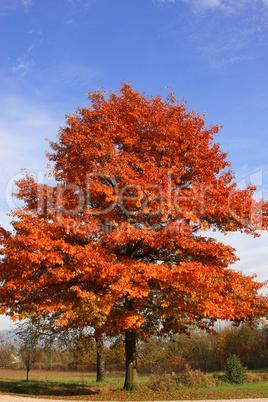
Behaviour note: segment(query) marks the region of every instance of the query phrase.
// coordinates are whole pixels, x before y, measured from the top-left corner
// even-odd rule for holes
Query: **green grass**
[[[140,386],[140,390],[131,392],[122,391],[122,387],[124,382],[124,373],[118,373],[107,374],[107,378],[105,382],[101,383],[97,383],[95,374],[91,373],[56,372],[37,370],[30,371],[29,376],[29,381],[25,381],[25,372],[18,370],[0,370],[0,393],[10,394],[24,396],[38,396],[50,399],[97,400],[116,401],[140,400],[143,401],[148,400],[215,399],[268,398],[268,381],[256,382],[235,385],[226,383],[222,383],[215,387],[199,386],[201,387],[191,387],[181,386],[177,389],[169,391],[151,391],[147,385],[151,378],[147,375],[139,375]],[[259,370],[261,371],[254,371],[254,374],[262,373],[267,371]]]

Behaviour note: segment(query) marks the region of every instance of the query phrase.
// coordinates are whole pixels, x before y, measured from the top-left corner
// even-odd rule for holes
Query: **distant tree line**
[[[228,356],[235,354],[241,360],[242,364],[250,369],[268,368],[268,327],[261,327],[252,329],[244,325],[237,327],[229,325],[219,329],[217,335],[209,334],[193,329],[189,335],[184,334],[162,337],[152,337],[146,340],[139,342],[137,350],[138,371],[150,373],[158,371],[175,372],[183,371],[187,364],[193,369],[199,369],[205,372],[222,370]],[[17,325],[15,341],[0,339],[0,367],[26,368],[27,375],[32,368],[39,369],[83,371],[96,371],[98,367],[98,344],[91,331],[70,331],[63,334],[58,334],[54,332],[45,332],[35,324],[27,321]],[[125,345],[123,337],[110,338],[106,337],[101,347],[104,370],[111,371],[125,369]]]

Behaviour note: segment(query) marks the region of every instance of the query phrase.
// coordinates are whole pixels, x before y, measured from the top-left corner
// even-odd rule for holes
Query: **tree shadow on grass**
[[[61,396],[88,395],[92,395],[99,394],[101,390],[86,386],[81,386],[76,384],[54,383],[47,382],[41,381],[0,381],[0,392],[4,392],[18,394],[31,395],[38,396],[36,395]]]

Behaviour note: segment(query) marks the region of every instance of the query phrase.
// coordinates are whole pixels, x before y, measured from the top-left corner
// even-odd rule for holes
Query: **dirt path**
[[[0,402],[33,402],[33,399],[37,400],[39,402],[65,402],[68,400],[56,400],[48,399],[34,398],[16,396],[6,395],[0,394]],[[222,399],[218,400],[209,400],[209,402],[263,402],[268,402],[268,398],[260,398],[256,399],[242,399],[226,400]],[[208,401],[205,400],[191,401],[188,400],[184,402],[208,402]],[[163,402],[173,402],[171,401],[160,401]],[[182,402],[181,400],[179,401],[172,401],[175,402]],[[71,401],[74,402],[74,400]]]

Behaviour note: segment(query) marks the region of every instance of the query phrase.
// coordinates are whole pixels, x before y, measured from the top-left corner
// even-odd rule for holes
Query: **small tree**
[[[242,364],[238,356],[234,354],[228,357],[226,361],[224,369],[225,369],[225,377],[229,382],[236,383],[241,383],[245,382],[247,376],[246,371],[246,369]]]
[[[20,344],[19,353],[20,358],[26,369],[26,379],[28,382],[29,376],[29,372],[37,359],[37,349],[41,336],[40,327],[36,323],[34,324],[29,318],[24,322],[19,323],[15,331],[16,337]]]

